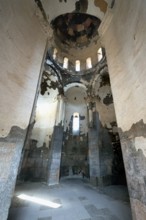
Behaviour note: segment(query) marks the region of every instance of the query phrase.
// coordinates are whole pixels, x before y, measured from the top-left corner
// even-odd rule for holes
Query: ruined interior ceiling
[[[81,13],[68,13],[58,16],[57,18],[52,21],[52,26],[54,30],[54,34],[62,43],[66,44],[71,47],[79,47],[88,46],[90,43],[93,37],[95,37],[98,33],[98,28],[100,24],[100,20],[97,18],[93,16]]]
[[[56,48],[58,52],[58,57],[57,61],[60,63],[63,63],[64,56],[68,58],[70,66],[74,67],[76,60],[80,60],[81,70],[86,70],[86,60],[89,56],[92,61],[92,66],[95,66],[97,62],[97,51],[101,46],[101,44],[98,33],[98,29],[102,20],[103,19],[108,7],[111,7],[112,0],[73,0],[75,1],[69,0],[35,0],[45,20],[47,20],[53,30],[53,36],[49,44],[51,48]]]

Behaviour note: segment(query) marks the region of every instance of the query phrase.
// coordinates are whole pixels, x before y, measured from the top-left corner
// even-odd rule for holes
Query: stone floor
[[[125,187],[121,186],[113,186],[101,188],[96,188],[89,185],[85,180],[79,179],[65,179],[61,181],[60,186],[53,187],[49,187],[44,183],[19,183],[16,188],[15,194],[13,198],[12,203],[9,214],[8,220],[131,220],[131,213],[128,199],[128,195]],[[40,198],[55,203],[60,204],[60,208],[53,208],[19,199],[17,196],[23,193],[30,196]]]

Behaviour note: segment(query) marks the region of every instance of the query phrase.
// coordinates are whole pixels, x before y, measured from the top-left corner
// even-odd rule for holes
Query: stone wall
[[[126,185],[126,181],[121,148],[115,114],[114,102],[111,88],[110,79],[108,71],[108,66],[105,58],[101,63],[102,64],[97,73],[92,84],[91,96],[89,97],[90,105],[93,106],[92,108],[94,120],[94,128],[88,133],[95,132],[99,136],[94,138],[98,140],[97,143],[98,156],[100,171],[98,174],[98,185],[122,184]]]
[[[62,151],[63,133],[63,126],[54,126],[54,130],[51,142],[51,147],[49,155],[49,159],[48,174],[48,186],[55,185],[59,184],[60,177],[60,173],[61,155]]]
[[[146,139],[145,134],[146,130],[145,126],[146,118],[146,110],[145,112],[146,101],[144,95],[146,92],[146,85],[145,62],[146,40],[146,28],[145,24],[146,16],[145,10],[146,6],[146,2],[144,0],[138,1],[134,0],[126,1],[119,0],[115,2],[113,9],[108,11],[100,28],[100,34],[106,50],[107,57],[110,76],[111,84],[115,106],[116,116],[119,129],[126,172],[130,196],[133,215],[133,219],[140,220],[146,219],[146,213],[145,209],[146,205],[146,194],[145,196],[146,187],[145,178],[146,174],[145,167],[146,167],[145,152]]]
[[[36,7],[33,1],[21,1],[15,0],[11,2],[2,0],[0,3],[0,49],[1,50],[0,57],[0,65],[1,69],[0,78],[0,97],[1,101],[0,106],[0,153],[1,151],[0,166],[1,171],[0,174],[0,215],[2,220],[6,220],[7,218],[8,211],[15,186],[16,177],[18,171],[18,167],[21,155],[21,151],[24,144],[25,137],[31,114],[37,87],[40,70],[41,65],[46,43],[46,38],[43,32],[40,24],[35,14]]]
[[[93,114],[93,127],[89,129],[88,135],[89,139],[89,156],[90,176],[90,180],[92,184],[100,186],[115,184],[114,179],[118,179],[120,172],[119,173],[118,172],[116,177],[115,178],[114,172],[116,167],[114,166],[114,162],[116,158],[114,156],[114,149],[112,139],[113,133],[110,134],[108,129],[103,127],[99,119],[99,115],[98,112],[94,111]],[[119,158],[119,163],[121,162],[122,158]],[[120,183],[117,180],[117,184],[122,184]]]
[[[47,181],[48,176],[48,172],[49,154],[53,130],[54,129],[57,106],[58,84],[56,75],[49,69],[48,70],[44,69],[42,76],[39,91],[40,89],[36,102],[36,106],[33,118],[32,125],[29,130],[23,151],[22,162],[20,169],[19,179],[26,181]],[[45,68],[45,65],[42,66]]]

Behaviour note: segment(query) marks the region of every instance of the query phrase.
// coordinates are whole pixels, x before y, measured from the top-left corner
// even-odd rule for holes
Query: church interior
[[[125,1],[119,0],[24,0],[0,0],[0,65],[1,69],[0,80],[0,194],[1,201],[0,206],[0,220],[146,220],[146,100],[144,95],[146,91],[145,57],[146,45],[146,28],[145,24],[146,16],[146,1],[142,0],[138,1],[134,0]],[[31,205],[36,203],[35,194],[39,196],[39,205]],[[18,198],[21,191],[21,196],[28,193],[24,198]],[[51,202],[42,200],[49,198]]]

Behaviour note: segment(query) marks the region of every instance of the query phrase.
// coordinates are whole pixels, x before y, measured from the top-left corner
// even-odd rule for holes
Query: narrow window
[[[92,64],[91,57],[90,57],[86,59],[86,69],[88,69],[92,68]]]
[[[53,59],[55,60],[57,55],[57,51],[58,52],[56,48],[54,48],[53,55]]]
[[[102,48],[99,48],[97,54],[98,62],[100,62],[103,57]]]
[[[80,60],[76,60],[75,65],[75,69],[76,71],[80,71]]]
[[[64,57],[63,66],[64,69],[68,69],[68,58],[66,57]]]
[[[72,127],[73,135],[79,135],[79,113],[74,113],[73,116],[73,122]]]

